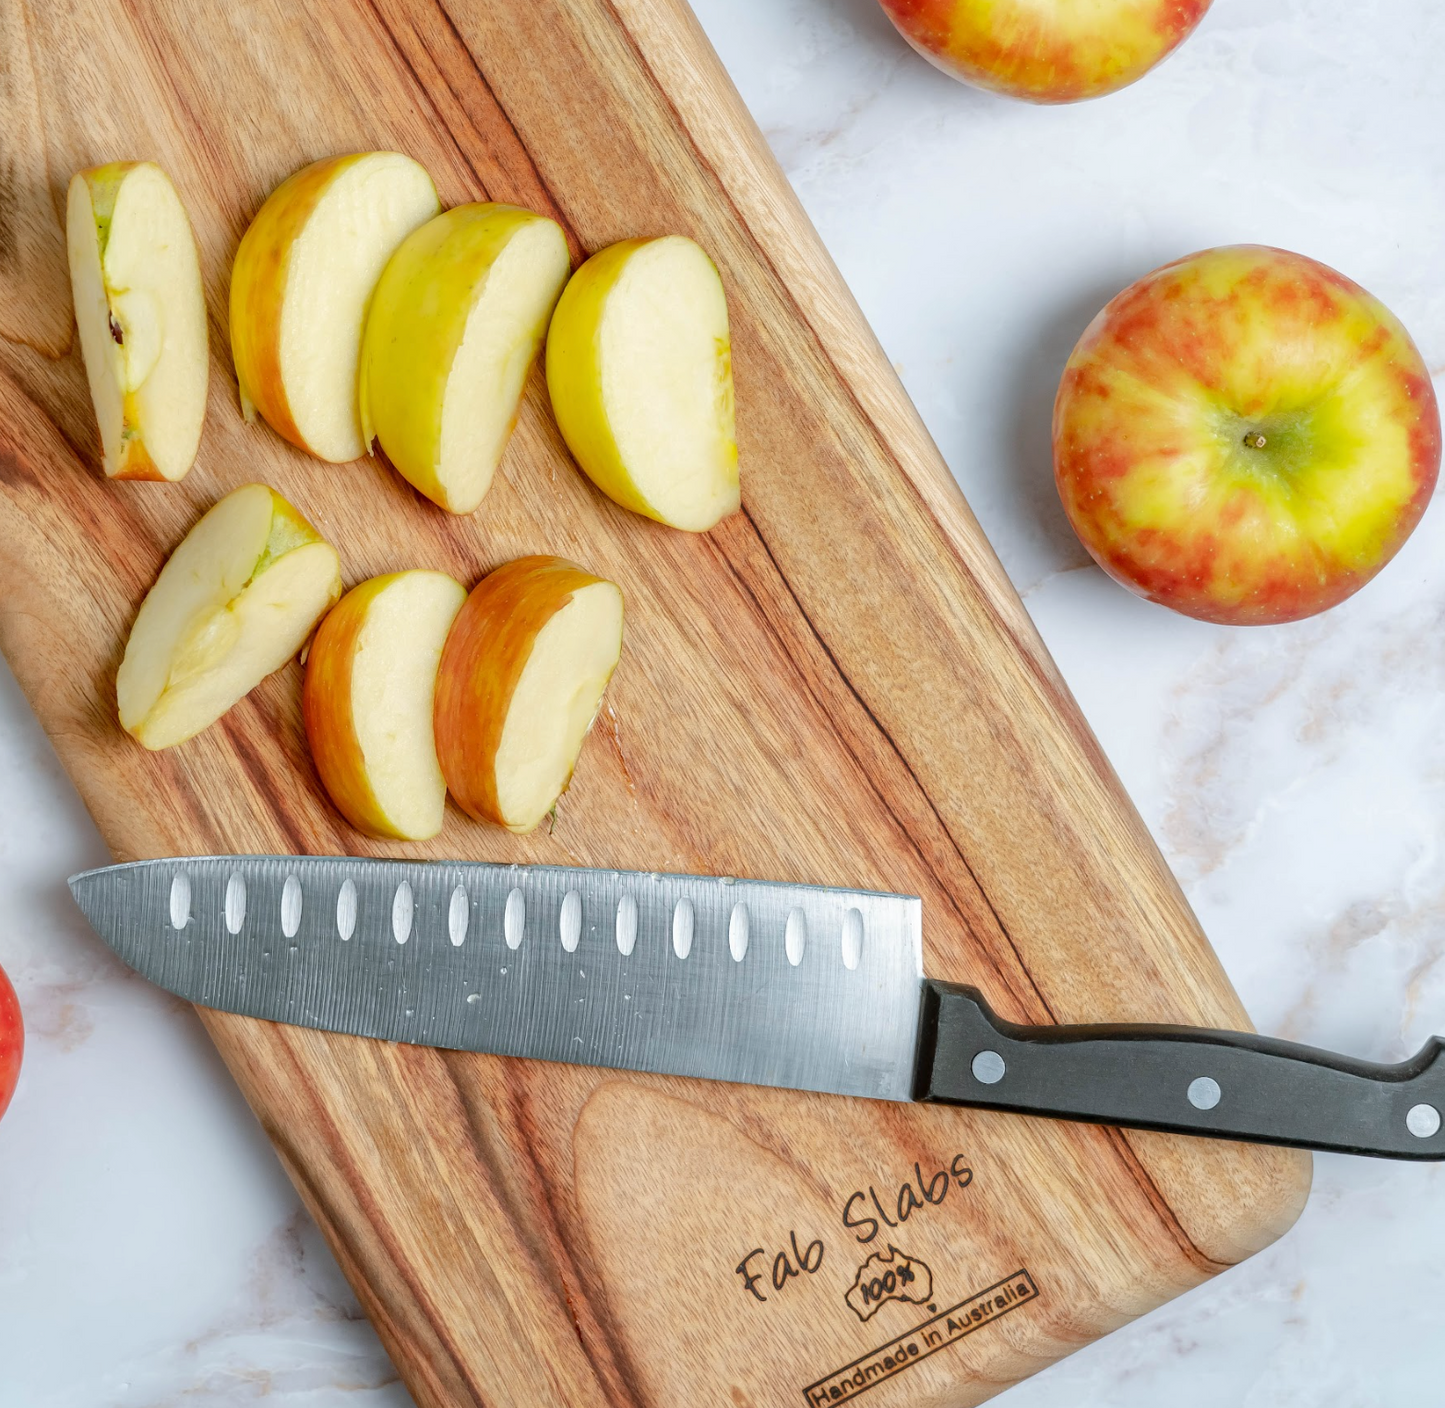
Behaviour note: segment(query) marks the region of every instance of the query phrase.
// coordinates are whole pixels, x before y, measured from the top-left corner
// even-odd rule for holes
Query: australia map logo
[[[931,1299],[933,1286],[931,1269],[924,1262],[908,1255],[890,1244],[885,1253],[874,1253],[860,1266],[854,1284],[845,1294],[846,1302],[862,1321],[867,1321],[881,1305],[890,1301],[923,1304]]]

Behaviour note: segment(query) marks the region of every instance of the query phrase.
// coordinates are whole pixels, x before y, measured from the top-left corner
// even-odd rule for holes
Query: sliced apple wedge
[[[144,601],[134,622],[117,678],[117,699],[122,726],[153,751],[181,743],[207,727],[295,654],[341,591],[338,554],[286,500],[264,485],[254,484],[235,490],[207,511],[173,552]]]
[[[616,586],[561,558],[538,556],[520,559],[495,570],[474,589],[455,620],[442,653],[435,698],[434,721],[438,759],[453,800],[472,817],[495,822],[521,834],[533,829],[548,813],[567,786],[622,649],[623,597]]]
[[[105,474],[111,478],[173,481],[182,478],[194,462],[205,414],[209,366],[206,312],[195,239],[182,203],[166,173],[153,162],[116,162],[78,172],[70,182],[67,205],[68,259],[82,352],[101,437]]]
[[[695,242],[677,235],[615,244],[588,259],[569,280],[555,311],[547,337],[546,374],[556,420],[575,459],[600,490],[622,506],[677,528],[703,532],[740,505],[727,306],[721,280],[711,260]]]
[[[566,239],[557,223],[516,206],[478,202],[453,208],[422,225],[403,241],[384,270],[369,311],[361,354],[360,407],[363,440],[377,439],[395,468],[420,492],[452,513],[471,513],[485,496],[514,424],[525,381],[570,268]]]
[[[439,202],[430,176],[417,162],[396,152],[349,154],[319,161],[291,175],[266,200],[240,242],[233,267],[230,301],[231,340],[244,414],[249,421],[257,410],[282,437],[323,460],[352,461],[364,453],[357,394],[360,345],[369,301],[387,261],[405,237],[438,212]]]
[[[434,694],[443,644],[468,593],[458,581],[438,571],[411,570],[374,578],[349,591],[323,621],[308,653],[302,708],[309,742],[320,777],[336,806],[352,825],[369,836],[422,841],[438,834],[443,823],[446,788],[436,757],[433,729]]]

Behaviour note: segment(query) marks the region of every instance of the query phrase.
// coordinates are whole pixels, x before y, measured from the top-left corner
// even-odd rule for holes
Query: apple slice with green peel
[[[194,462],[205,414],[209,366],[206,312],[195,239],[182,203],[166,173],[153,162],[117,162],[81,171],[70,180],[67,205],[68,258],[81,347],[101,436],[105,474],[110,478],[173,481],[182,478]]]
[[[233,267],[230,301],[231,340],[244,414],[249,421],[257,410],[279,434],[302,449],[332,463],[354,460],[364,454],[357,393],[360,347],[368,305],[385,264],[405,237],[436,214],[440,206],[430,175],[413,159],[391,151],[344,155],[315,162],[290,176],[268,197],[240,242]]]
[[[556,222],[516,206],[479,202],[452,208],[421,226],[403,241],[383,272],[371,304],[362,347],[359,391],[363,441],[377,439],[396,469],[420,492],[454,514],[474,511],[485,496],[516,419],[523,386],[570,268],[566,239]]]
[[[349,591],[321,623],[308,655],[302,706],[307,734],[319,775],[336,806],[352,825],[368,835],[401,840],[428,840],[442,829],[446,788],[437,759],[433,730],[433,705],[439,664],[445,639],[468,594],[460,582],[438,571],[411,570],[374,578]]]
[[[437,754],[448,789],[459,806],[474,818],[496,822],[517,833],[529,832],[548,814],[569,782],[585,738],[596,716],[622,648],[623,602],[618,587],[561,558],[538,556],[520,559],[495,570],[474,589],[455,620],[443,651],[437,679],[434,714]]]
[[[286,500],[265,485],[253,484],[235,490],[212,507],[187,534],[166,563],[136,616],[116,680],[120,723],[147,748],[155,750],[179,744],[206,728],[301,649],[317,622],[341,594],[338,554]]]
[[[605,494],[626,508],[678,528],[703,532],[740,506],[728,319],[724,290],[716,268],[700,246],[681,236],[618,243],[594,255],[574,273],[559,301],[548,333],[546,372],[554,413],[566,442],[582,469]]]

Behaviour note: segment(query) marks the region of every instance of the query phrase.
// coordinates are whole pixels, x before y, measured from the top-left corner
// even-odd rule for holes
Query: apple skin
[[[1272,624],[1302,619],[1334,606],[1361,588],[1393,557],[1423,515],[1436,483],[1441,454],[1440,415],[1427,368],[1404,327],[1378,300],[1340,273],[1300,254],[1259,246],[1229,246],[1198,253],[1159,268],[1118,295],[1096,317],[1069,357],[1056,400],[1052,433],[1056,481],[1069,520],[1094,559],[1117,581],[1149,600],[1202,620],[1228,624]]]
[[[351,679],[357,639],[365,625],[370,602],[395,580],[395,573],[368,580],[346,593],[321,622],[308,652],[302,702],[304,723],[315,766],[337,809],[362,833],[377,838],[393,838],[393,831],[369,783],[359,739],[350,718]]]
[[[1168,56],[1200,23],[1213,0],[1096,0],[1083,4],[1060,0],[880,0],[883,9],[906,40],[936,67],[976,87],[1041,104],[1061,104],[1102,96],[1131,84]]]
[[[602,308],[632,254],[649,242],[645,237],[620,241],[593,254],[572,274],[555,311],[546,346],[546,372],[553,413],[575,460],[597,487],[616,503],[640,515],[657,518],[655,511],[638,489],[622,460],[607,420],[597,362]]]
[[[303,450],[310,450],[293,419],[282,378],[280,364],[282,297],[291,249],[319,201],[339,173],[366,154],[354,153],[316,161],[292,174],[271,193],[242,237],[234,262],[229,302],[232,349],[243,409],[249,420],[254,409],[284,438]]]
[[[18,1082],[24,1043],[23,1021],[18,999],[4,971],[0,968],[0,1117],[5,1113]]]
[[[540,631],[580,588],[604,581],[571,562],[555,556],[528,556],[498,567],[477,585],[456,617],[442,654],[434,703],[434,727],[438,757],[451,799],[473,819],[508,826],[497,797],[495,763],[512,698]]]

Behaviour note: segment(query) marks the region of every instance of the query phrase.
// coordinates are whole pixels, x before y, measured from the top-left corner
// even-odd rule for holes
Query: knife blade
[[[69,881],[75,900],[107,945],[145,978],[199,1006],[371,1038],[501,1055],[878,1099],[988,1107],[1051,1117],[1404,1159],[1445,1160],[1445,1083],[1439,1038],[1399,1065],[1371,1063],[1250,1033],[1155,1025],[1022,1026],[999,1019],[976,989],[927,978],[922,965],[922,905],[915,896],[717,877],[551,867],[289,856],[220,856],[143,861],[84,872]]]

